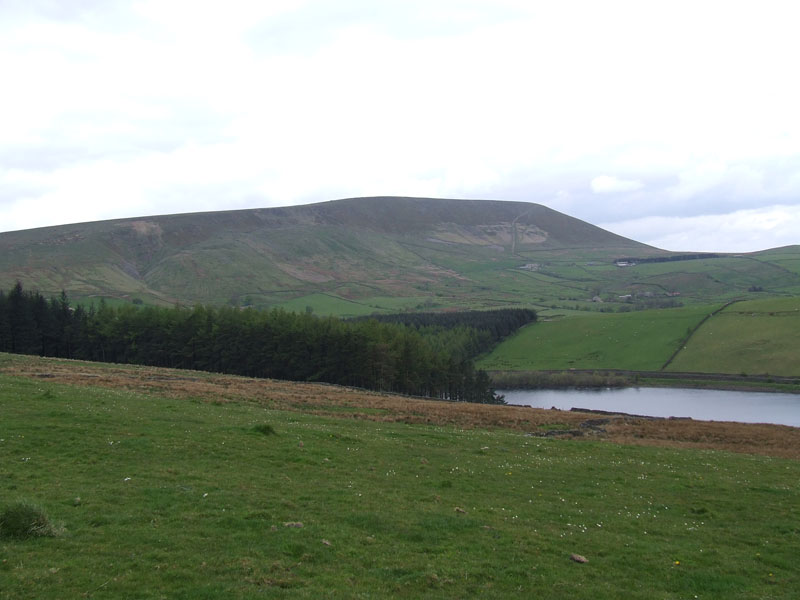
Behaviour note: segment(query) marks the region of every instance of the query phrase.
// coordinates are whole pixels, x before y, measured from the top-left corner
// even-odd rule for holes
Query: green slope
[[[539,205],[526,203],[400,198],[363,198],[284,208],[148,217],[72,225],[0,234],[0,288],[10,288],[17,279],[27,287],[53,293],[65,289],[74,296],[137,296],[147,300],[241,304],[245,298],[255,305],[280,304],[295,298],[326,292],[349,300],[370,297],[442,298],[441,304],[521,302],[518,291],[497,289],[489,274],[521,265],[520,252],[533,248],[548,253],[577,245],[604,251],[608,256],[628,252],[659,252]]]
[[[800,297],[791,298],[769,299],[735,303],[708,319],[691,338],[685,349],[678,354],[668,367],[669,371],[762,374],[794,376],[800,373]]]
[[[659,370],[680,345],[688,330],[695,327],[714,307],[696,306],[687,308],[652,310],[632,313],[579,315],[556,320],[539,322],[526,327],[500,345],[486,357],[479,361],[478,367],[490,370],[619,369],[642,370]]]
[[[292,207],[136,218],[0,233],[0,289],[10,289],[18,279],[27,288],[54,295],[64,289],[74,298],[101,296],[157,303],[200,303],[266,306],[298,304],[331,314],[353,314],[354,307],[377,304],[377,312],[394,306],[413,309],[480,308],[515,305],[593,310],[618,310],[630,301],[656,307],[664,303],[704,304],[751,295],[747,290],[758,288],[772,295],[800,293],[800,247],[796,246],[759,253],[619,267],[613,262],[619,257],[662,258],[675,255],[619,236],[540,205],[520,202],[379,197],[350,199]],[[587,302],[595,296],[604,299],[605,307]],[[339,298],[340,302],[318,302],[322,296]]]
[[[800,296],[735,302],[712,316],[708,316],[724,305],[705,305],[617,314],[587,314],[573,313],[562,318],[531,324],[502,343],[477,364],[482,368],[495,371],[521,371],[579,369],[618,369],[648,371],[660,371],[677,350],[677,353],[664,370],[672,372],[742,374],[800,375]]]

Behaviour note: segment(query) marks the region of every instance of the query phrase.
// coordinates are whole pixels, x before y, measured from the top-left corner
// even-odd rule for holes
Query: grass
[[[800,333],[800,298],[779,298],[735,303],[708,320],[692,337],[690,341],[669,366],[669,371],[683,371],[785,375],[800,375],[800,356],[797,351],[797,340]]]
[[[677,348],[689,329],[697,325],[715,307],[701,306],[625,313],[597,313],[575,316],[553,321],[543,321],[526,327],[494,349],[490,354],[479,361],[478,367],[490,370],[606,369],[659,370]]]
[[[19,501],[0,510],[0,538],[9,538],[21,540],[37,537],[55,537],[59,532],[59,528],[51,522],[45,511],[40,507],[25,501]]]
[[[794,598],[800,582],[795,556],[800,536],[800,461],[763,456],[530,437],[520,430],[446,425],[446,414],[530,414],[532,430],[560,430],[575,416],[505,407],[471,407],[403,400],[408,414],[420,414],[420,424],[327,415],[304,412],[305,402],[316,407],[347,396],[324,386],[291,386],[292,405],[254,380],[228,378],[217,395],[199,396],[197,389],[157,387],[166,383],[142,373],[141,386],[78,362],[71,370],[102,387],[58,383],[60,364],[24,359],[49,369],[23,377],[1,374],[0,498],[29,497],[67,527],[60,537],[0,541],[0,598],[113,597],[160,598],[374,598],[548,597],[553,598]],[[277,435],[252,435],[266,423]],[[233,393],[249,387],[260,392],[238,398]],[[569,560],[572,552],[589,558],[585,565]],[[186,377],[179,383],[188,387],[207,383]],[[4,360],[3,368],[24,363],[15,358]],[[383,399],[386,407],[400,406],[401,400]],[[674,423],[651,426],[665,433]]]
[[[544,320],[523,329],[502,343],[478,362],[478,366],[487,370],[501,372],[582,369],[614,369],[640,371],[659,371],[675,351],[681,349],[665,369],[670,372],[740,374],[800,375],[800,359],[796,350],[800,327],[800,297],[774,297],[736,302],[706,321],[687,339],[687,334],[720,305],[706,305],[625,313],[580,313],[573,311],[550,311],[564,317],[547,320],[547,311],[543,312]]]
[[[252,430],[257,433],[268,436],[271,435],[276,435],[276,431],[272,425],[266,423],[262,423],[253,426]]]
[[[765,313],[778,313],[778,316],[798,316],[800,313],[800,298],[796,297],[777,297],[764,299],[750,300],[736,303],[725,310],[725,314],[754,315],[752,314],[761,315]]]

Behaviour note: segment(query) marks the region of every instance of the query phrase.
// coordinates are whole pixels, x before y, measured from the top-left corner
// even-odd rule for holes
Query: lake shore
[[[555,389],[578,388],[669,387],[710,389],[734,391],[775,392],[800,394],[800,376],[792,377],[757,374],[694,373],[654,371],[636,371],[620,369],[606,369],[584,370],[571,369],[565,370],[520,371],[487,371],[495,387],[505,389]]]

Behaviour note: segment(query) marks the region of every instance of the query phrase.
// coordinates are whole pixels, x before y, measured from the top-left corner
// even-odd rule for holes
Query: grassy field
[[[797,347],[800,334],[800,298],[790,298],[778,298],[734,303],[704,323],[670,365],[667,370],[682,371],[738,373],[784,375],[800,375],[800,352]]]
[[[0,598],[283,598],[467,598],[794,598],[800,582],[795,556],[800,536],[800,461],[769,456],[613,443],[599,435],[582,440],[546,439],[529,434],[572,428],[587,415],[507,407],[466,406],[358,393],[338,388],[259,381],[206,374],[0,356],[0,404],[3,409],[0,454],[0,508],[18,500],[38,503],[63,530],[58,536],[21,540],[0,537]],[[787,427],[617,420],[616,425],[638,444],[674,444],[684,434],[709,447],[738,438],[769,454],[769,438],[797,457],[798,431]],[[584,565],[569,559],[573,553],[589,559]]]
[[[624,313],[581,313],[577,311],[541,311],[545,319],[550,312],[564,317],[541,321],[525,328],[501,344],[478,362],[479,367],[492,371],[525,371],[571,369],[609,369],[659,371],[676,350],[680,350],[665,370],[675,372],[742,374],[800,375],[800,355],[797,351],[797,340],[800,335],[800,297],[781,297],[735,302],[703,323],[702,320],[722,305],[708,305]],[[687,340],[688,332],[700,326]]]
[[[478,366],[488,370],[526,370],[615,368],[638,370],[658,370],[669,358],[692,328],[718,306],[700,306],[625,313],[593,313],[537,323],[526,327],[494,349],[490,354],[479,361]]]

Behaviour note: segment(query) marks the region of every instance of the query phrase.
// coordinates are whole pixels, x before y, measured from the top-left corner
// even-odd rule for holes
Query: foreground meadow
[[[795,555],[800,539],[800,464],[796,459],[701,449],[725,438],[772,436],[796,448],[796,429],[781,427],[684,424],[697,439],[676,442],[692,449],[658,446],[675,422],[608,423],[608,434],[579,439],[546,439],[536,434],[577,425],[589,416],[509,407],[476,407],[367,395],[321,386],[268,385],[239,378],[11,357],[0,355],[0,506],[23,500],[41,505],[60,531],[58,536],[19,540],[0,536],[0,598],[243,598],[520,597],[555,598],[794,598],[800,583]],[[648,445],[612,444],[614,425],[637,441]],[[570,560],[573,553],[587,558],[586,564]]]

